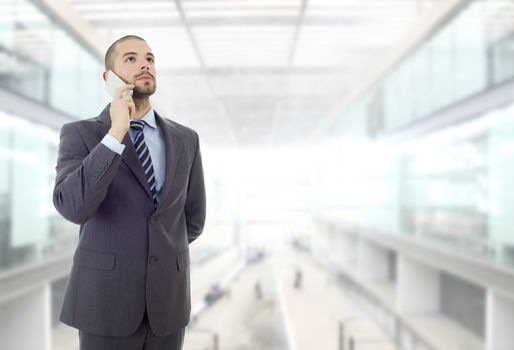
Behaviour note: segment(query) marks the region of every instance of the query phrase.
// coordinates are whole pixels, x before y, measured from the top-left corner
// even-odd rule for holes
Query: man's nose
[[[144,59],[141,65],[141,70],[149,70],[150,66],[149,68],[149,63],[145,60]]]

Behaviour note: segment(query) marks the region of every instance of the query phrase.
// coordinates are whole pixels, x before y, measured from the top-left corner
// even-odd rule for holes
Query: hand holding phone
[[[135,105],[132,97],[132,89],[136,86],[133,84],[127,84],[124,82],[111,71],[109,71],[106,81],[106,88],[113,98],[110,107],[111,127],[108,133],[112,135],[121,143],[130,126],[130,119],[135,112]]]
[[[111,70],[110,69],[107,73],[107,78],[106,80],[105,87],[108,93],[114,98],[116,97],[116,89],[117,89],[127,84],[120,78],[120,77]],[[121,97],[132,96],[133,92],[133,90],[126,90]]]

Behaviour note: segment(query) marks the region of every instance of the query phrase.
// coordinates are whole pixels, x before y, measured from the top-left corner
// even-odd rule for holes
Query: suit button
[[[153,224],[154,224],[158,221],[157,220],[155,217],[151,217],[150,219],[150,223]]]
[[[149,259],[149,264],[153,264],[158,261],[157,257],[153,256],[150,256]]]

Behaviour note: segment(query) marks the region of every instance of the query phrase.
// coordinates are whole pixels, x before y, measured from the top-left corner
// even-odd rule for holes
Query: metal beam
[[[0,87],[0,105],[2,105],[2,110],[7,113],[11,113],[38,124],[48,126],[59,131],[63,123],[78,120],[76,117],[54,109],[47,105],[30,99],[17,93]]]
[[[53,257],[25,266],[14,268],[0,273],[0,304],[13,299],[21,294],[47,284],[57,279],[66,277],[69,273],[73,255],[73,250],[60,256]]]
[[[93,55],[101,60],[103,59],[104,52],[107,47],[107,43],[97,33],[93,26],[89,22],[85,20],[79,12],[74,9],[70,2],[62,0],[31,0],[36,5],[42,8],[58,22],[71,31],[79,42],[91,49]]]
[[[271,17],[263,16],[241,17],[213,16],[209,17],[188,18],[187,20],[189,27],[216,26],[224,27],[237,26],[267,26],[269,25],[298,26],[298,18],[290,16],[277,16]],[[354,18],[356,17],[340,16],[311,16],[302,20],[303,25],[310,26],[345,27],[364,24],[368,21]],[[147,28],[167,26],[168,27],[183,27],[183,18],[142,18],[137,20],[137,25]],[[113,15],[113,18],[105,19],[96,19],[93,17],[88,18],[89,22],[96,26],[117,27],[125,25],[133,27],[134,23],[132,19],[125,19],[122,17],[117,17]]]
[[[469,97],[449,107],[440,110],[432,114],[403,127],[401,129],[378,135],[378,140],[390,143],[404,142],[430,133],[445,128],[478,118],[482,117],[488,112],[511,104],[514,99],[514,78],[492,89]]]
[[[279,66],[275,67],[259,66],[254,66],[252,67],[215,67],[205,68],[205,70],[196,68],[159,68],[159,75],[182,76],[191,76],[204,74],[206,71],[209,76],[221,76],[226,75],[249,76],[256,75],[260,76],[265,75],[283,75],[288,73],[292,75],[325,75],[330,76],[336,74],[348,73],[351,67],[290,67],[290,68]]]

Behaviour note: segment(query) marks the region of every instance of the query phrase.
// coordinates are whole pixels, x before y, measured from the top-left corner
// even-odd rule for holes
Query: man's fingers
[[[116,98],[119,99],[126,96],[123,96],[123,94],[125,91],[132,90],[136,86],[133,84],[126,84],[116,89]]]
[[[122,96],[123,98],[130,97],[133,95],[133,90],[126,90],[122,92]]]
[[[128,104],[129,112],[129,117],[133,117],[132,116],[135,112],[135,105],[133,102]]]

